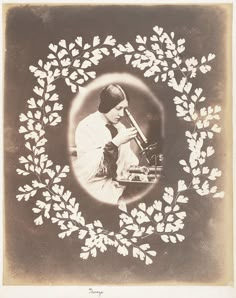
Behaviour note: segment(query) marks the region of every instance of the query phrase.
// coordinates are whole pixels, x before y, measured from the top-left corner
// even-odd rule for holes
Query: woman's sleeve
[[[115,178],[116,176],[117,164],[116,164],[118,157],[118,148],[114,143],[110,142],[108,142],[105,146],[103,150],[104,156],[103,165],[106,171],[106,176],[108,177]]]

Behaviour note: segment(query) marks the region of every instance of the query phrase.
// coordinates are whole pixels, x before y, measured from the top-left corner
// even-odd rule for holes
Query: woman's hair
[[[100,94],[100,102],[98,107],[98,111],[102,113],[107,113],[112,109],[118,104],[122,101],[125,100],[129,101],[129,100],[127,95],[120,85],[116,84],[111,84],[102,89],[102,90]]]

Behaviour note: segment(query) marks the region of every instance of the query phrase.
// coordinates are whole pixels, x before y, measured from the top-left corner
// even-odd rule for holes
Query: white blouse
[[[103,114],[97,111],[84,119],[77,126],[75,134],[75,141],[77,149],[77,160],[74,169],[77,177],[82,187],[93,197],[103,202],[113,204],[117,204],[125,188],[116,181],[104,175],[97,175],[102,172],[104,157],[104,148],[107,143],[111,142],[112,138],[109,130],[106,126],[107,122]],[[118,179],[125,176],[130,165],[138,165],[138,159],[130,147],[130,143],[128,142],[119,146],[118,150],[117,169],[117,177]],[[117,127],[118,132],[126,127],[121,123],[119,123],[113,126]]]

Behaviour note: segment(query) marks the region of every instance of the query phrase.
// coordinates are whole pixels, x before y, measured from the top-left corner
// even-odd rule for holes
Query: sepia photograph
[[[155,184],[159,181],[162,171],[162,165],[163,157],[162,150],[164,123],[163,108],[158,99],[147,87],[142,81],[134,76],[127,73],[115,73],[111,74],[106,74],[96,79],[91,83],[87,85],[86,91],[76,96],[71,105],[70,148],[71,160],[75,176],[83,188],[95,198],[105,203],[112,204],[117,204],[122,201],[128,203],[140,198]],[[140,125],[136,121],[133,114],[137,115]],[[93,112],[83,118],[83,115],[89,111]]]
[[[232,7],[231,3],[173,4],[45,4],[3,4],[4,43],[3,116],[4,169],[3,248],[3,285],[11,286],[86,286],[84,297],[109,297],[96,286],[233,286],[233,233],[232,86]]]

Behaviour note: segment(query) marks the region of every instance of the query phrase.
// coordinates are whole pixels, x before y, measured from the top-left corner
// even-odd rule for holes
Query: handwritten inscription
[[[89,294],[93,294],[98,296],[99,297],[103,296],[101,295],[105,293],[103,291],[95,290],[91,288],[89,288]]]

